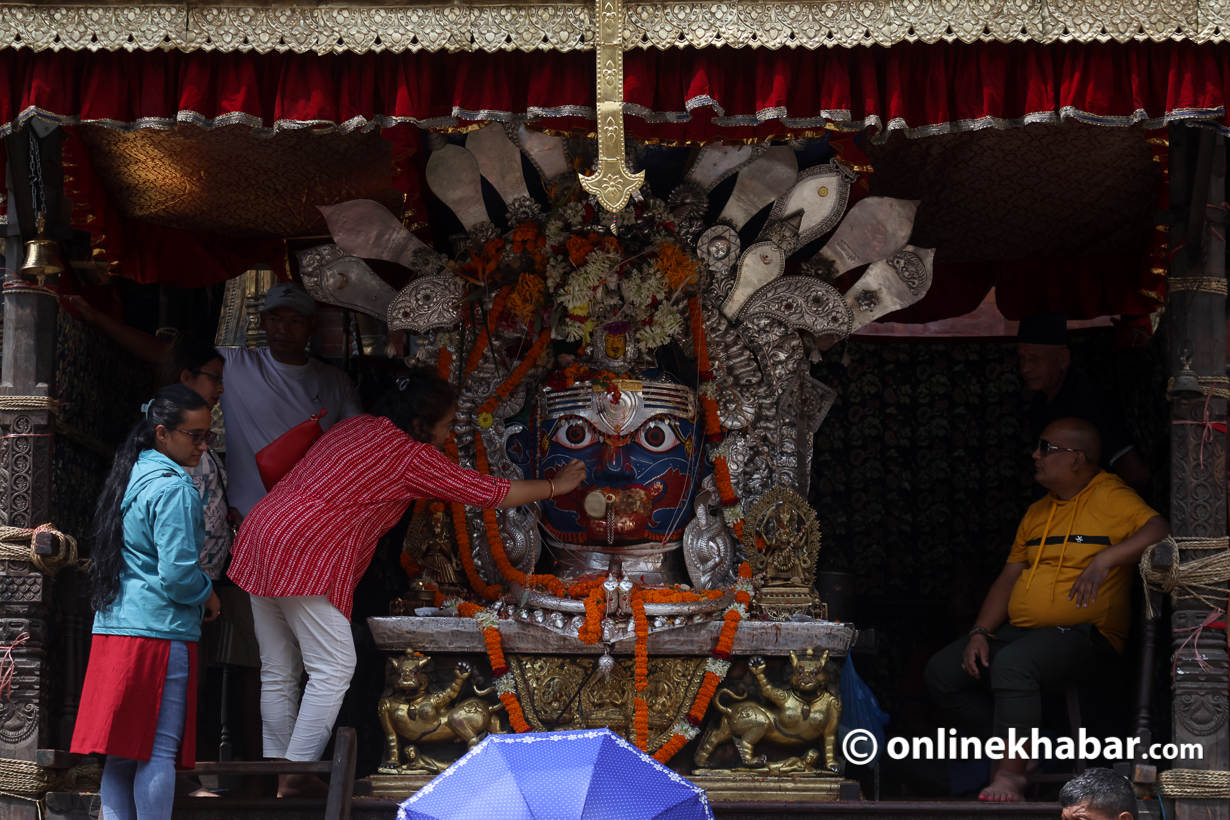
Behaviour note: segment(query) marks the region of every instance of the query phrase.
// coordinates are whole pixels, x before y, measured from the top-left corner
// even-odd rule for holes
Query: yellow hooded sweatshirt
[[[1157,513],[1115,475],[1102,471],[1076,497],[1063,502],[1053,492],[1032,504],[1020,524],[1008,563],[1027,562],[1026,568],[1012,590],[1008,608],[1009,621],[1015,626],[1028,629],[1093,623],[1121,653],[1130,624],[1130,584],[1136,570],[1133,565],[1113,568],[1101,585],[1096,602],[1083,609],[1067,598],[1074,583],[1097,553],[1130,537]]]

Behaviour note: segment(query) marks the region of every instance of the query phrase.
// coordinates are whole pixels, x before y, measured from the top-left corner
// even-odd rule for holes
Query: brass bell
[[[1171,399],[1188,400],[1201,399],[1204,395],[1204,389],[1201,385],[1196,374],[1191,368],[1191,356],[1186,345],[1180,354],[1181,370],[1174,378],[1168,392]]]
[[[25,258],[20,271],[21,278],[31,281],[36,281],[40,285],[45,284],[46,277],[61,273],[65,270],[59,256],[58,246],[55,241],[44,237],[45,217],[40,213],[38,225],[38,235],[25,244]]]

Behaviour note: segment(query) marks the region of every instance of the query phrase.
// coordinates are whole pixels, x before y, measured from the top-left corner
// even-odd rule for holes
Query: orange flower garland
[[[658,761],[664,763],[668,762],[674,755],[678,753],[689,740],[684,734],[676,733],[652,756]]]
[[[696,269],[695,265],[690,256],[672,243],[665,242],[660,245],[655,265],[667,281],[669,288],[673,291],[677,290],[685,284],[694,280]]]
[[[539,357],[543,354],[551,340],[551,333],[543,331],[522,361],[477,411],[477,415],[494,412],[503,400],[507,399],[520,383],[531,368],[535,366]]]
[[[526,733],[531,731],[532,729],[526,721],[524,715],[523,711],[515,694],[511,692],[503,692],[499,696],[507,711],[512,728],[519,733]]]
[[[598,643],[602,638],[602,632],[601,623],[605,606],[605,588],[600,584],[591,591],[584,601],[585,611],[585,623],[578,632],[578,637],[582,642],[590,645]]]
[[[478,574],[475,567],[468,533],[465,506],[457,501],[450,504],[455,534],[464,571],[472,589],[484,598],[491,600],[497,600],[502,594],[502,588],[496,585],[487,585]],[[446,454],[455,463],[459,462],[458,448],[454,439],[450,436],[446,444]]]
[[[699,726],[714,694],[722,679],[713,671],[707,670],[693,706],[687,716],[688,722],[695,726]]]
[[[515,691],[515,680],[511,675],[502,651],[502,643],[498,628],[498,618],[497,613],[468,602],[454,600],[458,617],[473,617],[478,623],[483,634],[499,697],[509,715],[510,723],[514,730],[519,733],[530,732],[531,728],[527,722]]]
[[[643,751],[647,750],[649,739],[648,710],[647,702],[638,694],[634,699],[634,719],[635,745]]]
[[[703,313],[698,297],[690,297],[689,302],[692,335],[701,384],[700,399],[705,419],[705,439],[708,444],[720,445],[725,440],[718,405],[713,395],[715,377],[708,350]],[[736,507],[740,500],[735,492],[725,455],[717,455],[713,461],[713,470],[722,505],[726,508]],[[741,514],[731,527],[737,539],[742,540],[743,522]]]
[[[467,525],[464,505],[453,502],[450,506],[458,548],[466,577],[472,589],[481,596],[489,600],[495,600],[503,593],[499,586],[486,584],[478,574],[474,565]],[[447,381],[451,376],[452,352],[446,347],[442,347],[439,352],[437,363],[437,374]],[[451,435],[445,445],[446,454],[454,464],[459,463],[459,454],[455,439]]]
[[[475,344],[466,362],[465,375],[467,375],[476,368],[491,339],[491,335],[504,309],[505,303],[509,297],[512,288],[506,287],[500,289],[493,301],[491,308],[488,312],[487,319],[476,338]]]
[[[647,642],[648,634],[648,624],[645,611],[645,603],[643,597],[635,591],[632,594],[632,604],[634,627],[636,637],[634,650],[635,660],[635,671],[634,675],[635,688],[636,692],[643,692],[647,686],[648,662]]]
[[[483,510],[485,530],[493,560],[497,568],[506,579],[526,587],[541,587],[557,597],[563,597],[566,593],[564,586],[555,575],[527,575],[514,567],[507,557],[500,532],[496,510]],[[478,410],[475,416],[481,420],[485,414],[489,416],[513,392],[546,349],[550,341],[550,333],[543,332],[522,361]],[[481,434],[475,437],[477,471],[484,475],[490,475],[490,468]]]

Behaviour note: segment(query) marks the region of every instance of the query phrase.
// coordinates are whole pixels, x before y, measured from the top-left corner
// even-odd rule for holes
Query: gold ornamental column
[[[623,0],[596,0],[596,19],[598,34],[595,46],[597,65],[597,95],[596,99],[598,152],[598,168],[594,174],[581,177],[581,183],[585,190],[597,196],[604,208],[614,213],[624,209],[631,196],[644,183],[644,171],[632,175],[627,169],[623,112],[623,91],[624,85],[622,27],[624,16]]]

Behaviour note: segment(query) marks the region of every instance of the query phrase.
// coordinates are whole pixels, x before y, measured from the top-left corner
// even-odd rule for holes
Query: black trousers
[[[1088,624],[1071,627],[1021,628],[1010,625],[1002,626],[989,641],[990,669],[980,668],[981,678],[975,679],[962,668],[963,654],[970,638],[962,637],[934,655],[926,667],[926,683],[934,699],[953,715],[960,729],[968,735],[980,737],[1006,737],[1009,728],[1015,728],[1018,737],[1041,725],[1042,691],[1053,691],[1093,675],[1117,662],[1118,656],[1114,648],[1095,626]]]

